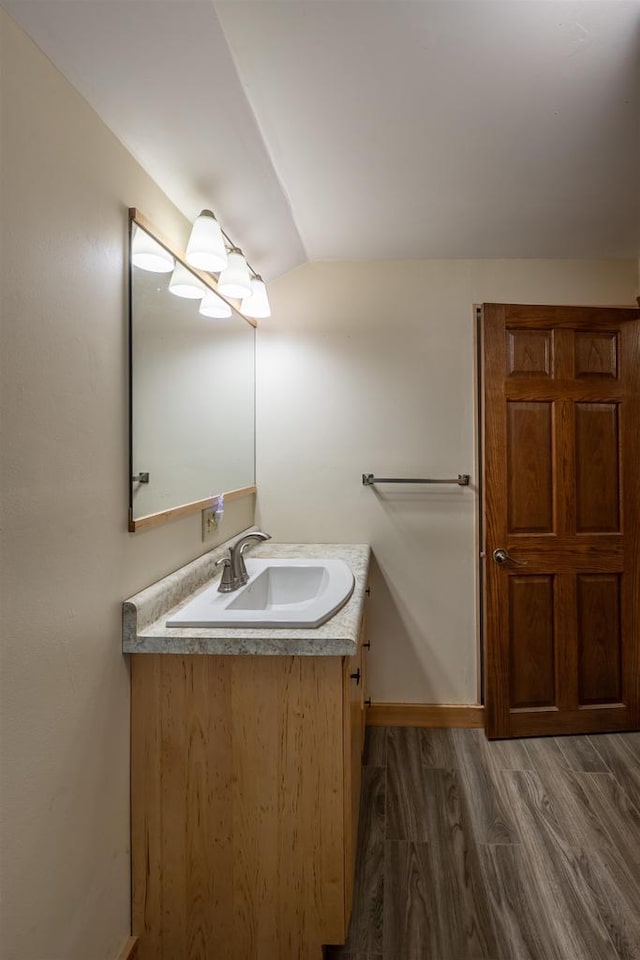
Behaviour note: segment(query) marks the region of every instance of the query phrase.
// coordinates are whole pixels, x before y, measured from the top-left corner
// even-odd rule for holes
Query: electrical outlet
[[[215,506],[202,510],[202,541],[205,542],[215,537],[219,527],[218,517],[217,516]]]

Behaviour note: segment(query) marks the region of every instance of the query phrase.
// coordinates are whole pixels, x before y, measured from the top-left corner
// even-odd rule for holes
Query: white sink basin
[[[342,607],[353,593],[354,575],[344,561],[337,559],[249,559],[245,562],[250,581],[233,593],[218,593],[219,578],[168,620],[167,627],[226,627],[238,626],[265,627],[310,628],[320,626]]]

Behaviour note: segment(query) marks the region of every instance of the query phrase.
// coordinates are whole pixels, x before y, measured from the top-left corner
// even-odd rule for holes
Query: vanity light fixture
[[[212,211],[206,209],[201,211],[193,225],[186,252],[186,259],[189,264],[201,270],[213,273],[218,273],[227,267],[227,252],[223,235],[219,224]]]
[[[137,268],[156,273],[169,273],[174,270],[175,264],[174,257],[150,235],[140,228],[136,227],[132,243],[132,262]]]
[[[261,276],[257,275],[251,279],[251,294],[242,300],[241,307],[241,312],[247,316],[256,319],[261,319],[270,317],[271,313],[269,301],[265,284]]]
[[[241,249],[237,247],[232,247],[228,255],[228,264],[226,268],[220,275],[218,281],[218,290],[223,296],[238,299],[242,299],[251,296],[251,276],[250,271]]]
[[[208,317],[220,319],[230,318],[232,315],[232,310],[230,305],[213,291],[209,289],[204,296],[199,311],[201,315]]]
[[[206,287],[185,267],[181,263],[177,263],[169,283],[169,291],[176,296],[188,299],[202,299],[206,292]]]
[[[204,316],[225,320],[233,315],[233,305],[228,303],[229,299],[239,301],[240,312],[255,327],[255,320],[271,317],[271,312],[266,287],[262,278],[247,261],[242,251],[222,228],[211,210],[203,209],[193,223],[186,253],[176,251],[169,241],[156,240],[139,212],[132,208],[130,212],[131,225],[131,265],[155,273],[171,273],[168,288],[173,295],[183,298],[202,301],[200,313]],[[217,275],[211,283],[205,274]]]

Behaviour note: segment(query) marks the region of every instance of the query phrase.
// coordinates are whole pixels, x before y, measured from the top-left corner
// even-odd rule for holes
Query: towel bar
[[[461,486],[468,486],[470,482],[470,475],[466,474],[459,474],[456,479],[439,479],[417,478],[380,478],[370,474],[362,474],[362,481],[363,485],[368,486],[384,483],[419,484],[455,484]]]

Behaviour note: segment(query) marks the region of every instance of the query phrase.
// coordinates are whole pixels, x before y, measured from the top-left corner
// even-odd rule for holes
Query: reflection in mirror
[[[135,521],[189,504],[199,509],[198,501],[254,484],[254,379],[254,328],[196,275],[132,220],[131,308],[130,317],[131,359],[131,478],[130,529],[137,529]]]

